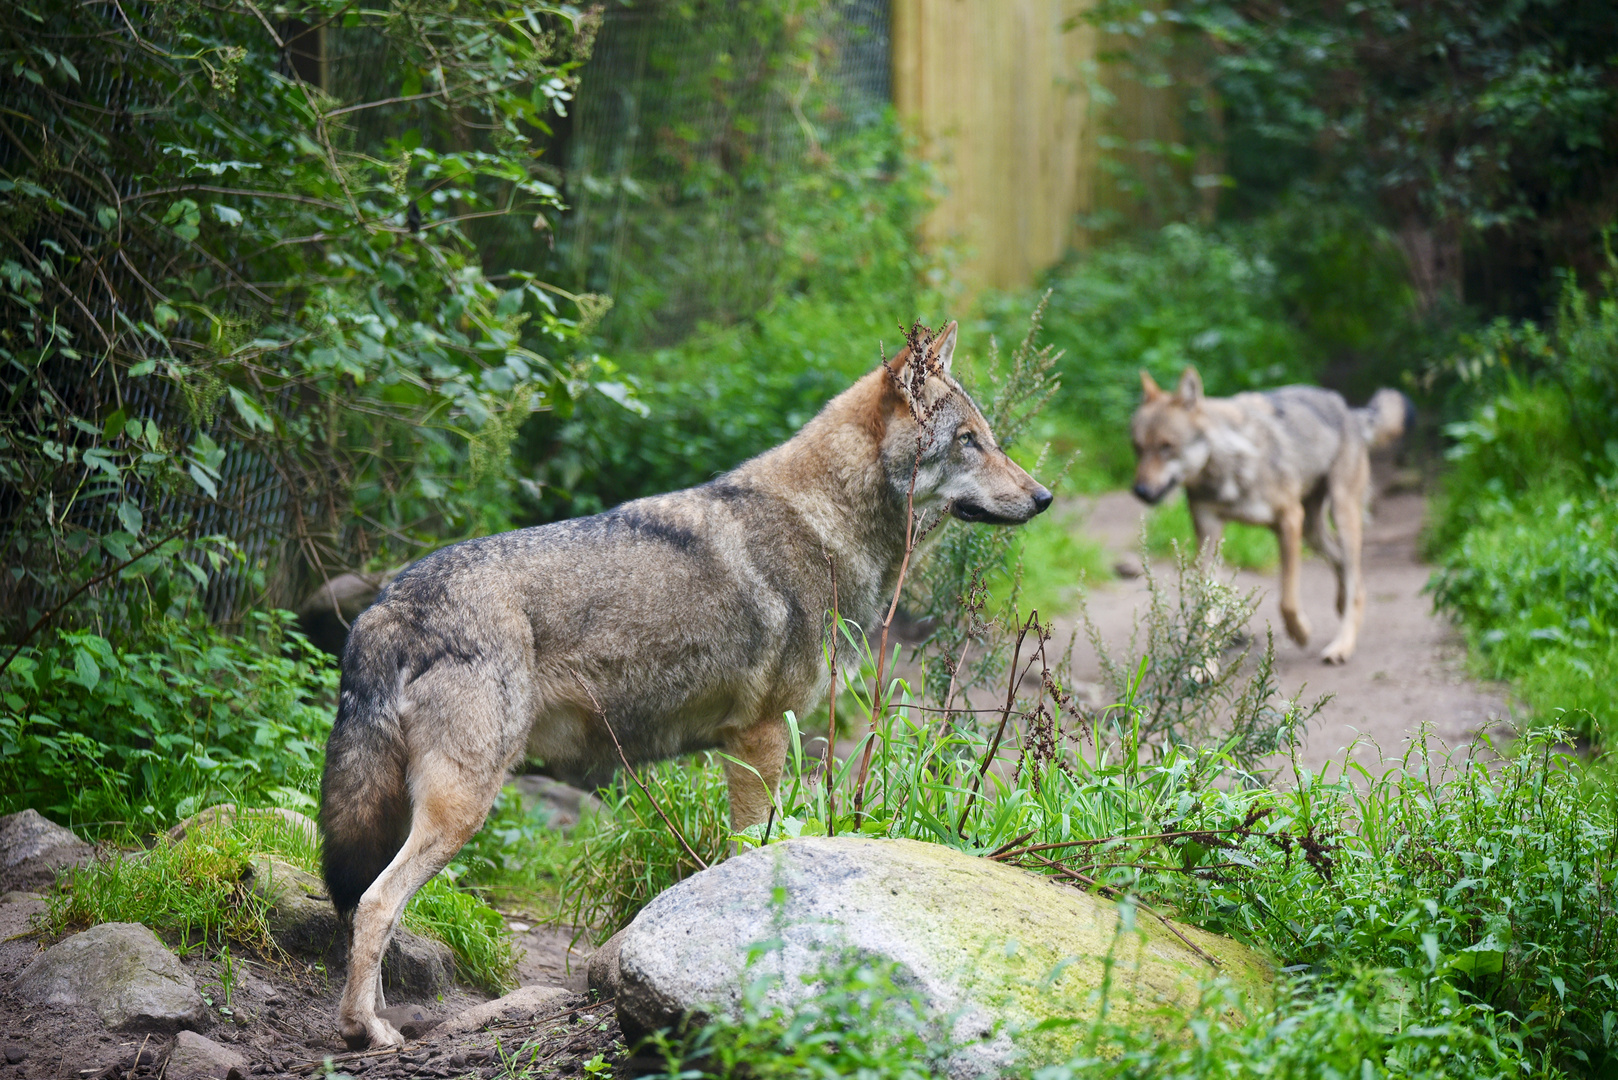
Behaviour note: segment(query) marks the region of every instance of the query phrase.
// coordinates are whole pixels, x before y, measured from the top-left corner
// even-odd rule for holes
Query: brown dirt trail
[[[1470,678],[1464,668],[1464,646],[1452,627],[1432,610],[1431,597],[1423,592],[1432,570],[1417,558],[1417,541],[1426,508],[1423,495],[1405,492],[1381,497],[1367,526],[1362,564],[1367,584],[1366,613],[1356,654],[1345,665],[1326,665],[1317,653],[1336,631],[1335,577],[1323,560],[1307,556],[1302,571],[1302,601],[1315,633],[1308,647],[1298,647],[1284,633],[1277,605],[1279,581],[1276,572],[1235,571],[1235,583],[1244,591],[1258,589],[1261,598],[1249,628],[1261,643],[1266,626],[1274,630],[1278,683],[1288,696],[1302,689],[1307,701],[1325,693],[1333,696],[1306,733],[1299,762],[1315,769],[1342,760],[1344,750],[1353,745],[1352,759],[1377,774],[1383,761],[1401,756],[1408,738],[1424,727],[1448,748],[1461,748],[1510,718],[1505,689]],[[1137,547],[1144,507],[1127,492],[1070,500],[1085,533],[1106,546],[1109,560],[1129,561]],[[1135,619],[1144,614],[1147,591],[1143,578],[1094,583],[1087,594],[1090,612],[1112,654],[1122,654]],[[1075,673],[1080,679],[1100,680],[1100,667],[1081,630],[1074,653]],[[1064,642],[1080,622],[1072,615],[1057,620],[1058,639]],[[1172,588],[1173,568],[1169,560],[1153,560],[1153,571]]]

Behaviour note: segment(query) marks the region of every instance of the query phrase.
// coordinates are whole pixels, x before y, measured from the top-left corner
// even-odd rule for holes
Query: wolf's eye
[[[977,440],[973,432],[969,430],[961,433],[958,438],[962,446],[973,447],[977,445]]]

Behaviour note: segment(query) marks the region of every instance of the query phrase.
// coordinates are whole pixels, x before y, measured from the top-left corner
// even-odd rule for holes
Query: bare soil
[[[1461,749],[1510,718],[1505,688],[1473,679],[1465,672],[1465,647],[1449,623],[1432,609],[1431,597],[1424,592],[1432,570],[1418,559],[1417,543],[1425,512],[1425,497],[1413,491],[1382,495],[1367,526],[1362,565],[1367,584],[1367,607],[1356,654],[1344,665],[1325,665],[1317,653],[1336,633],[1335,576],[1321,559],[1307,556],[1302,573],[1302,602],[1315,634],[1307,648],[1296,645],[1286,636],[1277,605],[1278,572],[1235,571],[1233,580],[1244,590],[1257,589],[1261,597],[1249,630],[1261,644],[1267,627],[1275,634],[1278,683],[1288,696],[1302,690],[1307,701],[1326,693],[1332,697],[1308,731],[1298,760],[1313,769],[1350,759],[1377,774],[1385,761],[1401,757],[1410,738],[1423,731],[1450,749]],[[1126,491],[1071,500],[1084,532],[1108,547],[1109,563],[1134,561],[1145,507]],[[1112,655],[1122,656],[1136,618],[1144,618],[1147,590],[1143,577],[1096,582],[1088,588],[1088,608]],[[1101,669],[1081,630],[1074,652],[1076,676],[1099,682]],[[1172,562],[1154,559],[1153,573],[1172,584]],[[1056,622],[1061,642],[1080,624],[1071,615]]]
[[[568,1077],[582,1075],[584,1064],[600,1052],[614,1062],[623,1048],[611,1001],[591,1004],[584,994],[583,963],[588,947],[569,953],[569,935],[550,927],[515,924],[517,944],[528,952],[519,967],[519,983],[563,987],[573,992],[564,1001],[529,1020],[503,1022],[464,1036],[436,1038],[431,1030],[399,1050],[349,1053],[337,1034],[335,1012],[343,975],[294,961],[247,963],[233,990],[228,1017],[217,1009],[225,1000],[218,964],[194,955],[181,959],[202,993],[214,1001],[215,1022],[200,1034],[243,1055],[249,1063],[248,1076],[285,1077],[325,1076],[328,1068],[362,1080],[486,1078],[520,1075]],[[52,941],[31,935],[30,919],[44,909],[43,900],[31,899],[0,905],[0,1080],[115,1080],[164,1077],[174,1034],[106,1031],[93,1011],[81,1008],[39,1008],[17,1000],[9,989],[25,966]],[[458,988],[432,1000],[390,993],[389,1005],[415,1005],[435,1020],[445,1020],[489,998],[476,990]]]

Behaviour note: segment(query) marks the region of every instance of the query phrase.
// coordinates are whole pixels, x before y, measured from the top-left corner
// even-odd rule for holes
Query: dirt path
[[[1509,716],[1503,687],[1476,682],[1464,673],[1464,647],[1452,628],[1432,611],[1431,600],[1423,591],[1432,569],[1418,560],[1416,545],[1426,504],[1420,494],[1403,493],[1381,497],[1366,534],[1363,564],[1369,599],[1357,654],[1344,666],[1325,665],[1317,657],[1318,649],[1333,636],[1338,623],[1334,608],[1335,580],[1329,567],[1317,558],[1306,558],[1302,574],[1302,601],[1316,634],[1308,648],[1301,648],[1286,637],[1277,608],[1278,578],[1274,572],[1237,571],[1236,582],[1245,591],[1256,587],[1262,595],[1251,628],[1260,636],[1269,625],[1275,632],[1278,682],[1288,695],[1305,686],[1308,700],[1326,692],[1334,696],[1309,729],[1300,758],[1313,768],[1342,759],[1342,750],[1359,740],[1352,759],[1368,767],[1401,753],[1408,735],[1425,724],[1446,746],[1460,747]],[[1107,546],[1110,558],[1124,559],[1135,550],[1144,507],[1127,492],[1073,500],[1081,530]],[[1133,620],[1144,607],[1147,587],[1138,579],[1105,581],[1090,588],[1089,610],[1115,656],[1127,645]],[[1098,681],[1100,668],[1082,635],[1075,651],[1076,675]],[[1059,619],[1060,639],[1065,641],[1077,620]],[[1172,579],[1172,567],[1161,559],[1152,565]]]

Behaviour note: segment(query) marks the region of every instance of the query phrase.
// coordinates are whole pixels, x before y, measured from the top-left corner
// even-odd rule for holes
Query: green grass
[[[1147,518],[1147,550],[1152,556],[1162,557],[1171,554],[1177,544],[1181,552],[1191,555],[1196,553],[1196,539],[1187,502],[1183,492],[1177,492],[1167,501],[1153,508]],[[1222,557],[1228,565],[1250,570],[1267,571],[1277,566],[1279,556],[1277,539],[1269,528],[1237,522],[1227,523],[1223,536]]]
[[[105,922],[140,922],[186,951],[198,948],[211,952],[243,949],[270,958],[280,955],[269,934],[266,903],[244,886],[243,877],[258,855],[274,854],[303,869],[317,873],[318,852],[301,831],[287,828],[276,819],[246,817],[232,823],[191,828],[178,843],[161,836],[151,848],[120,852],[63,875],[49,895],[43,926],[51,934]],[[429,881],[408,904],[402,923],[410,929],[442,941],[454,954],[459,978],[496,994],[508,986],[517,961],[503,918],[477,896],[457,888],[446,873]]]

